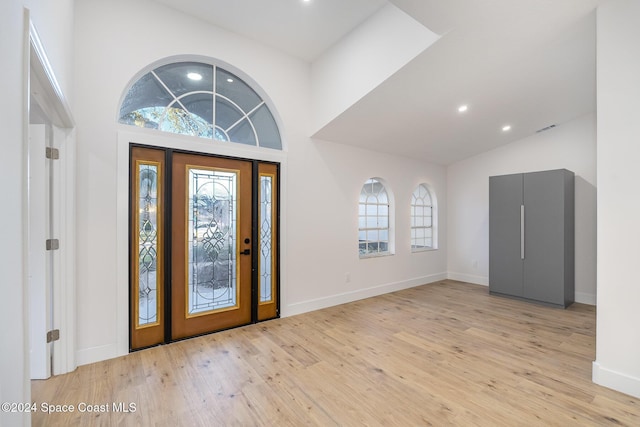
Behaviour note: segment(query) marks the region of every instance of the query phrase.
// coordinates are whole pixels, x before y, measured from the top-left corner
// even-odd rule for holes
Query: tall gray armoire
[[[555,170],[490,177],[489,242],[489,293],[524,299],[565,308],[574,302],[574,173],[565,169]]]

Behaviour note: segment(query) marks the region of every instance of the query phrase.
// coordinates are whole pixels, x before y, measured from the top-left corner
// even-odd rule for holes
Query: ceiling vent
[[[556,127],[558,125],[554,124],[553,124],[546,127],[540,129],[536,131],[536,133],[540,133],[551,129]]]

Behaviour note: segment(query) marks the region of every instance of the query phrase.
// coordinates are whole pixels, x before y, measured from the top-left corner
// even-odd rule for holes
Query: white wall
[[[488,177],[494,175],[564,168],[576,173],[575,188],[575,290],[576,301],[595,305],[596,294],[596,114],[590,114],[560,125],[555,128],[450,165],[448,169],[448,210],[449,214],[448,233],[449,238],[448,261],[449,278],[488,285],[489,237],[488,222],[489,196]]]
[[[0,54],[3,59],[3,65],[0,69],[0,79],[3,83],[3,95],[4,101],[0,107],[3,133],[2,144],[3,154],[0,158],[0,170],[2,186],[3,204],[13,208],[0,210],[0,291],[3,295],[0,299],[0,379],[0,402],[15,402],[30,401],[30,392],[26,342],[27,327],[24,309],[24,294],[26,284],[23,273],[24,251],[23,238],[23,198],[25,194],[22,184],[25,172],[23,158],[23,139],[22,88],[24,80],[22,70],[23,50],[23,13],[21,1],[11,1],[7,4],[3,4],[0,16]],[[0,412],[0,425],[27,425],[28,419],[18,414]]]
[[[445,279],[446,251],[446,185],[444,168],[411,159],[387,155],[343,145],[320,141],[305,141],[291,147],[289,154],[288,215],[288,232],[291,236],[288,253],[289,275],[286,292],[288,305],[283,314],[289,315],[412,286]],[[395,201],[395,255],[381,258],[358,259],[358,198],[364,182],[371,177],[383,178]],[[410,253],[410,205],[412,192],[419,183],[428,183],[441,201],[439,205],[440,230],[438,250],[418,253]],[[351,280],[347,284],[347,273]]]
[[[312,82],[313,132],[314,134],[403,67],[432,44],[438,40],[439,36],[428,29],[394,5],[388,4],[320,56],[312,65]]]
[[[172,144],[165,135],[116,124],[119,99],[132,78],[147,65],[169,56],[190,54],[216,58],[245,73],[267,93],[281,120],[283,137],[287,150],[282,155],[282,312],[285,316],[445,277],[445,250],[412,255],[408,250],[408,231],[398,231],[398,248],[396,256],[371,260],[359,260],[357,250],[357,201],[361,186],[370,176],[381,176],[389,181],[398,201],[404,204],[396,212],[408,224],[408,205],[413,187],[422,181],[429,182],[446,201],[445,173],[443,168],[419,162],[309,139],[311,124],[311,98],[310,65],[274,50],[146,0],[86,1],[76,3],[76,109],[78,157],[77,211],[78,259],[78,363],[83,364],[123,354],[128,350],[127,308],[128,280],[119,267],[127,263],[126,214],[126,182],[127,166],[126,143],[132,132],[139,135],[138,140]],[[187,148],[247,157],[252,150],[186,137],[183,142]],[[347,285],[345,277],[348,271],[352,280]]]
[[[72,72],[73,66],[73,42],[74,0],[27,0],[22,2],[30,9],[31,19],[34,23],[46,51],[47,56],[59,84],[69,104],[73,108],[73,76]]]
[[[597,47],[598,135],[598,307],[596,345],[596,360],[593,367],[593,378],[595,382],[640,398],[640,334],[637,329],[640,324],[640,287],[638,283],[638,269],[640,230],[638,223],[640,212],[638,161],[640,157],[640,110],[637,101],[640,96],[640,52],[637,47],[640,36],[640,3],[636,0],[614,0],[599,7],[597,18],[598,43]]]
[[[0,342],[2,346],[0,353],[0,402],[30,402],[29,372],[26,299],[24,227],[25,212],[23,202],[26,196],[25,184],[26,168],[25,145],[23,139],[23,86],[25,82],[25,74],[23,66],[24,33],[23,8],[28,7],[31,11],[32,20],[39,32],[56,74],[66,94],[71,80],[69,69],[64,66],[71,63],[71,33],[67,30],[72,27],[72,1],[63,0],[49,1],[30,1],[4,0],[0,17],[0,52],[3,62],[0,72],[3,90],[3,102],[0,108],[3,132],[0,164],[3,205],[7,208],[0,210],[0,293]],[[30,425],[30,417],[26,414],[0,412],[0,425],[13,426]]]

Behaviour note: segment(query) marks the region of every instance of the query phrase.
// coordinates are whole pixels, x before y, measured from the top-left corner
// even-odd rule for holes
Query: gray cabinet
[[[568,307],[574,300],[574,173],[567,170],[561,169],[548,171],[490,177],[489,248],[489,283],[490,293],[539,302],[550,305]]]

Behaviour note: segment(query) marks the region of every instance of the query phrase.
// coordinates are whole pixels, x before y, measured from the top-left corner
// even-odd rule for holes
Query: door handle
[[[521,259],[525,260],[525,206],[521,205],[521,236]]]
[[[240,255],[250,255],[251,251],[250,249],[245,249],[245,250],[240,252]]]

